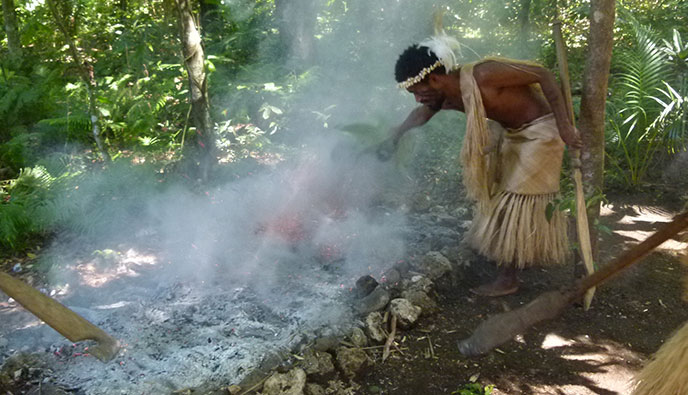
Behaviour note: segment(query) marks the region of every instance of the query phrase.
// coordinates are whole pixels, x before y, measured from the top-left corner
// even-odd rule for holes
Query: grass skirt
[[[688,323],[687,323],[663,345],[656,354],[651,362],[635,377],[636,387],[632,395],[677,395],[688,394]]]
[[[563,158],[564,144],[559,135],[553,115],[548,114],[517,129],[509,129],[504,131],[497,149],[489,154],[490,170],[486,184],[490,186],[490,199],[478,203],[472,226],[467,236],[470,245],[483,255],[499,264],[522,269],[531,266],[564,263],[568,252],[565,217],[560,210],[553,210],[551,217],[547,216],[547,207],[558,196],[561,167]]]
[[[524,195],[503,191],[493,198],[484,215],[478,209],[468,236],[468,240],[471,246],[484,256],[494,261],[499,265],[505,265],[522,269],[536,264],[541,265],[563,263],[567,254],[566,222],[562,212],[556,209],[549,221],[546,214],[547,206],[557,195],[556,193],[539,195]]]

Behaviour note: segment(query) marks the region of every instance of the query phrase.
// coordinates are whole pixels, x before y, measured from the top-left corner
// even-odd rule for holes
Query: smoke
[[[146,190],[146,185],[155,182],[140,176],[141,171],[134,168],[130,174],[120,167],[84,182],[80,189],[70,191],[56,207],[75,223],[91,221],[106,225],[89,232],[89,246],[70,245],[70,251],[99,251],[94,258],[104,270],[113,265],[101,251],[119,251],[126,245],[145,246],[165,268],[155,277],[160,281],[223,281],[234,284],[248,283],[267,291],[295,273],[307,272],[314,267],[333,271],[350,285],[358,276],[369,274],[376,276],[404,256],[403,215],[381,207],[381,203],[393,200],[398,206],[410,191],[406,182],[391,163],[382,163],[364,149],[385,136],[390,125],[399,123],[415,104],[408,94],[397,89],[393,77],[394,62],[403,49],[432,33],[432,15],[439,7],[449,11],[447,18],[459,18],[448,1],[442,4],[428,0],[379,0],[342,3],[316,0],[308,6],[321,16],[316,25],[313,63],[308,66],[318,77],[297,95],[290,98],[292,108],[286,113],[284,121],[288,143],[298,151],[269,170],[262,170],[229,183],[210,187],[200,193],[175,184]],[[255,11],[256,2],[233,0],[224,4],[239,21]],[[339,128],[352,123],[375,125],[377,137],[368,138],[345,133]],[[340,19],[328,26],[328,13],[341,13]],[[61,282],[69,281],[58,266],[55,272]],[[119,274],[132,272],[110,267]],[[55,249],[58,255],[66,249]]]
[[[380,180],[389,169],[371,157],[360,157],[355,145],[344,139],[329,137],[310,142],[294,160],[279,165],[275,170],[251,176],[211,190],[202,196],[177,188],[154,200],[149,208],[159,237],[175,275],[181,277],[243,279],[264,285],[272,285],[293,268],[299,270],[315,265],[335,264],[344,276],[366,274],[392,264],[403,256],[403,244],[397,234],[401,219],[388,213],[379,213],[374,204],[384,182]]]

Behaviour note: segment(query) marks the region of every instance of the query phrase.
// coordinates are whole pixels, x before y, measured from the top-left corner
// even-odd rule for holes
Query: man
[[[518,273],[522,268],[563,262],[567,251],[566,228],[562,213],[557,209],[550,218],[546,215],[547,205],[558,195],[560,171],[565,143],[579,149],[581,141],[568,116],[561,92],[551,72],[533,63],[504,59],[485,59],[476,63],[459,65],[456,60],[457,41],[445,35],[439,35],[411,47],[401,54],[396,64],[395,74],[400,87],[413,94],[420,104],[379,148],[378,153],[382,158],[388,157],[404,133],[427,122],[439,111],[445,109],[465,112],[467,118],[466,133],[461,153],[463,180],[468,196],[477,203],[472,226],[467,236],[469,243],[483,255],[496,262],[499,267],[499,274],[494,282],[472,289],[473,293],[489,296],[499,296],[515,293],[519,288]]]

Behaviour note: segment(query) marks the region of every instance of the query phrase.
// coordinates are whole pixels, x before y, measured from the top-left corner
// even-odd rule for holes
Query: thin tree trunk
[[[279,28],[281,38],[287,52],[287,56],[290,62],[298,69],[309,66],[312,63],[314,55],[314,35],[317,16],[317,9],[314,2],[310,0],[275,0],[275,13]]]
[[[13,61],[20,61],[22,56],[22,48],[20,38],[15,6],[13,0],[2,0],[2,9],[4,20],[5,33],[7,38],[9,54]]]
[[[97,83],[94,74],[93,66],[84,60],[79,51],[72,37],[66,24],[69,16],[62,15],[56,2],[57,0],[46,0],[58,28],[63,35],[73,58],[74,65],[77,69],[82,80],[85,83],[89,100],[89,113],[92,124],[92,134],[99,151],[107,162],[111,161],[111,158],[101,139],[99,123],[98,109],[96,99]]]
[[[521,0],[519,13],[518,18],[520,29],[520,33],[521,39],[525,45],[530,37],[530,18],[531,0]]]
[[[605,146],[605,107],[607,95],[608,81],[613,42],[613,29],[615,17],[615,0],[592,0],[590,14],[590,33],[588,39],[588,51],[585,69],[579,122],[578,126],[583,140],[582,161],[582,169],[586,195],[590,196],[602,190],[604,178]],[[590,231],[594,260],[597,261],[598,252],[597,243],[598,233],[596,227],[592,226]],[[594,224],[599,217],[600,211],[600,203],[591,206],[588,210],[589,223]]]
[[[179,14],[179,25],[185,66],[189,77],[191,109],[191,118],[196,129],[199,158],[198,156],[202,180],[207,181],[209,172],[217,160],[215,153],[215,139],[212,121],[210,115],[209,102],[207,92],[207,76],[204,63],[205,59],[198,23],[193,13],[190,0],[175,0]]]

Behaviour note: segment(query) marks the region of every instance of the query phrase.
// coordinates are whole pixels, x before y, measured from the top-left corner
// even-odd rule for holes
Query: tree
[[[578,126],[584,145],[582,153],[582,170],[587,196],[595,194],[602,190],[604,178],[605,138],[605,108],[613,42],[613,31],[615,16],[615,0],[592,0],[590,12],[590,31],[588,37],[588,51],[583,79],[583,88]],[[599,217],[601,203],[597,202],[589,207],[588,212],[589,223],[594,224]],[[597,259],[597,231],[593,225],[590,232],[594,258]]]
[[[191,104],[191,118],[196,129],[196,147],[202,179],[207,182],[209,172],[217,160],[216,156],[215,137],[212,121],[210,115],[210,109],[207,86],[207,74],[205,68],[205,56],[199,29],[199,25],[194,15],[190,0],[176,0],[176,4],[179,15],[179,26],[185,66],[187,71],[189,83],[189,96]]]
[[[69,15],[68,11],[69,5],[63,0],[47,0],[46,2],[53,17],[54,21],[67,44],[72,56],[72,60],[79,74],[87,89],[89,104],[89,113],[91,122],[92,134],[99,151],[108,162],[112,160],[102,141],[99,120],[99,114],[96,97],[97,87],[93,65],[84,58],[72,37],[76,29],[76,15]]]
[[[8,47],[10,58],[15,61],[21,59],[22,51],[15,6],[13,0],[2,0],[2,8],[4,20],[5,33],[7,37]]]
[[[283,44],[286,49],[288,58],[298,67],[308,66],[313,57],[314,41],[314,35],[317,13],[317,9],[313,0],[275,0],[275,12]]]

